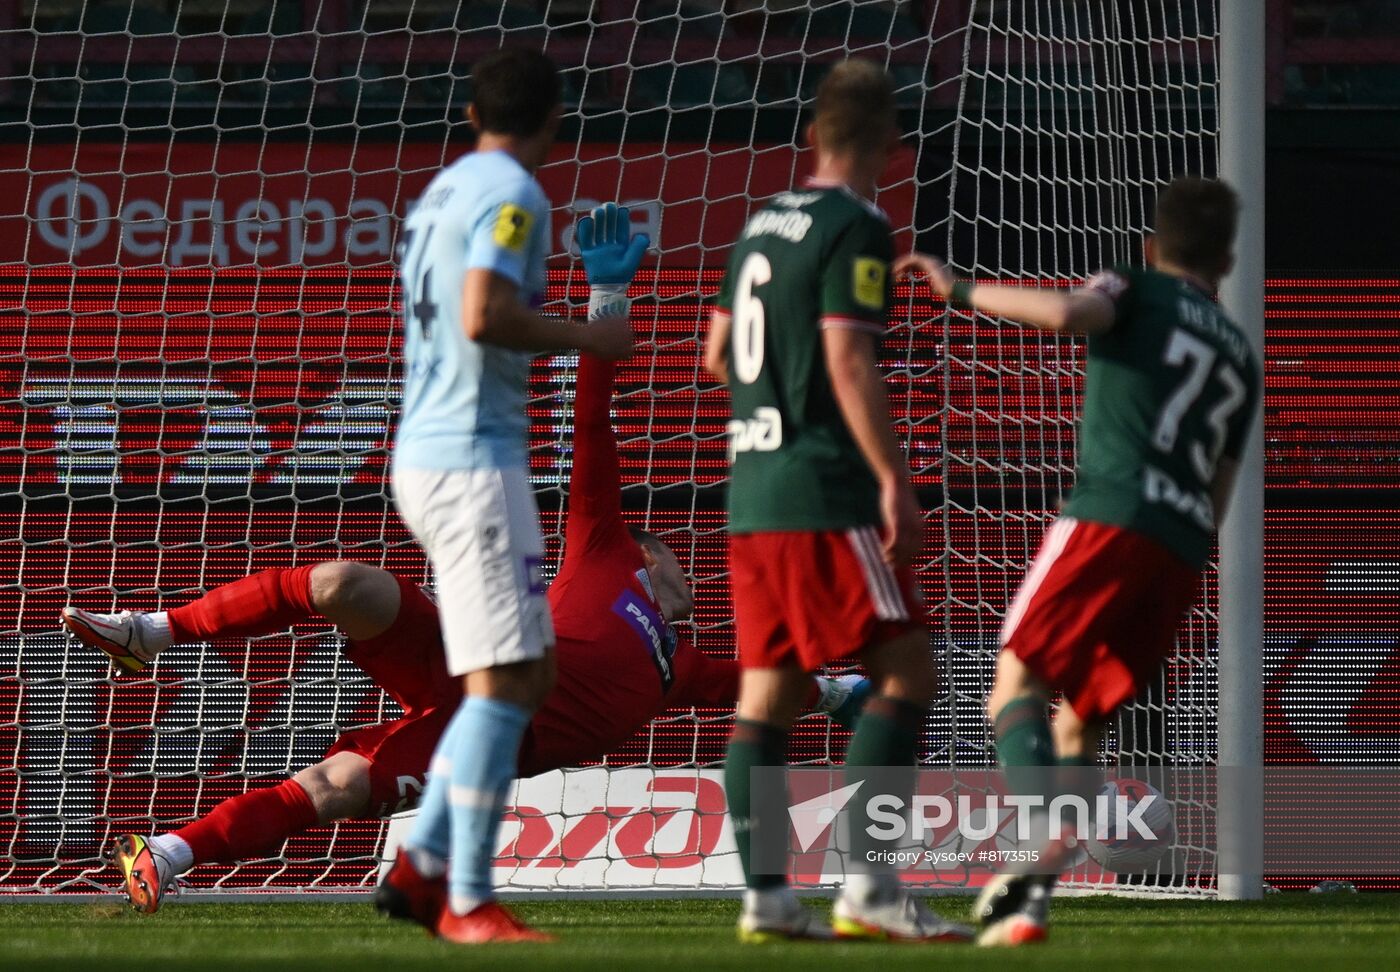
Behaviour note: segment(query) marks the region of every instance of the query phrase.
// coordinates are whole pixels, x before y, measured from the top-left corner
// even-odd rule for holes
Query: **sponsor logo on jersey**
[[[772,205],[790,208],[800,208],[817,201],[823,197],[823,192],[796,192],[788,191],[780,193],[773,198]]]
[[[885,284],[887,272],[887,263],[877,258],[867,257],[857,257],[853,264],[853,295],[856,302],[862,306],[877,310],[882,309],[885,301]]]
[[[1184,489],[1165,472],[1153,466],[1144,466],[1143,489],[1144,498],[1150,503],[1166,505],[1178,514],[1188,517],[1204,531],[1213,531],[1215,527],[1213,501],[1205,490],[1194,493]]]
[[[671,660],[675,647],[675,640],[670,635],[668,626],[651,605],[646,603],[635,591],[624,590],[612,606],[612,610],[626,621],[637,633],[648,649],[662,682],[663,691],[669,691],[674,678]]]
[[[729,434],[729,458],[732,463],[738,453],[751,451],[764,452],[776,451],[781,447],[783,440],[782,414],[778,409],[770,406],[763,406],[755,409],[752,417],[748,419],[731,418],[726,427]]]
[[[493,240],[499,246],[515,252],[520,252],[527,242],[534,220],[532,215],[526,210],[512,203],[506,203],[501,207],[493,233]]]

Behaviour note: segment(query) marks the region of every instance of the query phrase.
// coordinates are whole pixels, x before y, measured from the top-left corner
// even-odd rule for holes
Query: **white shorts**
[[[434,569],[437,599],[448,670],[453,676],[544,657],[555,642],[543,577],[544,546],[533,493],[524,468],[437,471],[417,469],[394,469],[393,482],[396,505],[405,523],[423,546]]]

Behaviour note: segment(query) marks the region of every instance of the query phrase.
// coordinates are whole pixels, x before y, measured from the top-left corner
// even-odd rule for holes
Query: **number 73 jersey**
[[[715,308],[716,318],[730,317],[728,356],[732,417],[728,427],[731,463],[729,522],[730,532],[834,530],[879,523],[878,490],[874,477],[850,434],[833,393],[825,361],[822,330],[839,327],[870,332],[876,341],[885,328],[892,243],[889,225],[882,212],[844,187],[809,184],[806,188],[779,194],[749,219],[733,249]]]
[[[1187,280],[1152,270],[1121,268],[1096,274],[1085,286],[1115,302],[1115,324],[1107,333],[1090,336],[1076,482],[1064,514],[1083,520],[1130,528],[1155,539],[1197,567],[1208,558],[1216,525],[1212,490],[1222,458],[1239,459],[1260,394],[1260,370],[1247,338],[1204,291]]]

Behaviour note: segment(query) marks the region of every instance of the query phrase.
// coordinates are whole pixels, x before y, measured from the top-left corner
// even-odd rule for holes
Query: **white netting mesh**
[[[1216,173],[1215,9],[1211,3],[1065,2],[979,3],[965,36],[963,81],[955,136],[945,248],[951,263],[976,278],[1015,278],[1039,286],[1064,286],[1117,263],[1139,263],[1156,191],[1175,175]],[[1077,342],[953,313],[943,318],[945,403],[941,418],[948,501],[940,515],[946,540],[943,624],[952,692],[949,731],[954,759],[975,763],[986,756],[990,733],[983,713],[1002,616],[1073,478],[1075,422],[1083,378],[1082,348]],[[1213,762],[1216,742],[1215,589],[1212,566],[1203,603],[1193,611],[1161,680],[1121,715],[1104,746],[1120,765],[1150,779],[1153,767],[1205,765]],[[1183,848],[1174,877],[1135,882],[1183,890],[1210,883],[1209,823],[1212,803],[1205,795],[1178,803]]]
[[[719,655],[731,650],[722,534],[723,397],[702,375],[695,351],[727,248],[755,201],[787,187],[800,172],[801,109],[830,62],[857,52],[891,65],[912,138],[881,195],[902,247],[918,242],[980,272],[1066,280],[1134,253],[1151,185],[1212,161],[1213,25],[1140,3],[548,2],[181,0],[88,4],[45,0],[0,23],[0,185],[0,274],[10,345],[0,349],[0,558],[13,577],[0,602],[0,891],[110,888],[96,855],[109,834],[176,827],[219,800],[312,763],[340,730],[393,716],[392,705],[348,662],[323,624],[252,642],[183,646],[141,677],[113,679],[103,661],[65,645],[56,622],[61,606],[146,609],[176,604],[257,569],[345,556],[425,579],[423,560],[387,503],[384,466],[399,390],[391,248],[400,218],[435,170],[466,145],[461,113],[471,59],[503,43],[542,44],[565,70],[567,115],[561,142],[540,176],[556,207],[549,307],[576,310],[584,294],[570,250],[572,214],[602,199],[627,201],[659,245],[655,268],[639,275],[633,320],[657,350],[624,369],[616,411],[631,518],[670,541],[697,579],[696,642]],[[934,509],[923,578],[928,601],[942,610],[949,692],[926,736],[930,762],[987,763],[982,705],[1000,613],[1072,468],[1075,349],[952,317],[939,332],[934,309],[913,304],[885,347],[912,466]],[[224,890],[366,887],[383,830],[376,821],[316,831],[271,860],[196,871],[192,884]],[[1142,709],[1129,747],[1144,760],[1209,758],[1213,722],[1207,616],[1199,615],[1165,687]],[[540,364],[532,385],[532,465],[554,556],[570,447],[570,359]],[[610,764],[712,767],[721,756],[728,714],[676,712],[639,734]],[[539,849],[562,860],[637,853],[632,881],[682,874],[606,834]],[[838,756],[844,739],[816,720],[803,724],[793,754],[806,763]],[[648,797],[636,780],[596,801],[610,821]]]

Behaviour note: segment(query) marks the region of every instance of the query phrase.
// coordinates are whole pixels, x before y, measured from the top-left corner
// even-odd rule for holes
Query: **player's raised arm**
[[[1076,290],[1066,294],[1041,288],[979,284],[958,280],[940,260],[915,251],[900,258],[895,263],[895,274],[912,274],[926,276],[933,290],[957,308],[974,309],[990,316],[1001,317],[1050,331],[1084,334],[1105,333],[1113,327],[1117,315],[1113,297],[1092,286]]]
[[[543,317],[525,305],[519,298],[519,289],[512,281],[491,270],[473,269],[466,272],[462,298],[464,331],[470,340],[516,350],[538,352],[562,351],[574,349],[609,360],[625,359],[632,353],[630,328],[621,326],[622,322],[607,322],[597,329],[584,329],[562,320]]]
[[[625,359],[632,354],[632,332],[626,320],[613,319],[599,322],[596,327],[582,328],[563,320],[543,317],[520,301],[518,285],[496,272],[483,269],[473,269],[466,272],[462,298],[464,331],[471,340],[521,351],[546,352],[576,349],[586,354],[609,360]]]
[[[470,340],[515,350],[543,352],[575,349],[608,360],[626,359],[632,353],[632,333],[624,314],[600,321],[583,329],[564,320],[541,316],[522,300],[520,290],[531,248],[531,226],[547,219],[547,211],[529,186],[508,194],[497,206],[491,207],[471,230],[462,294],[462,327]],[[637,261],[647,242],[642,236]]]
[[[580,362],[576,383],[574,456],[570,482],[569,530],[572,535],[581,523],[580,515],[620,518],[621,496],[617,443],[610,416],[616,369],[612,362],[584,357]],[[626,322],[629,308],[627,289],[649,241],[645,234],[631,234],[628,209],[609,203],[579,221],[577,237],[590,285],[589,329],[610,326],[615,321]]]

